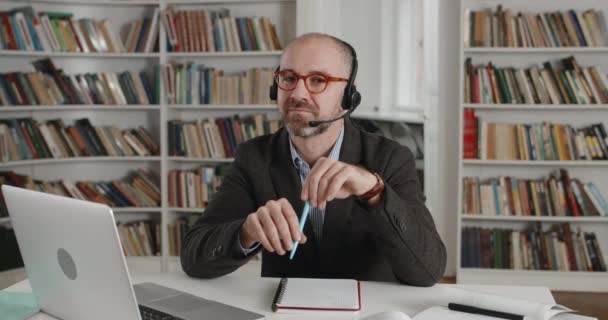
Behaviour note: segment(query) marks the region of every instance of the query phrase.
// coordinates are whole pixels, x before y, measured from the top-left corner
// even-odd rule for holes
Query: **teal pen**
[[[308,215],[310,207],[309,201],[306,201],[303,210],[299,223],[300,227],[300,231],[302,232],[304,228]],[[294,240],[293,244],[289,259],[292,261],[298,246],[299,242],[295,241]]]

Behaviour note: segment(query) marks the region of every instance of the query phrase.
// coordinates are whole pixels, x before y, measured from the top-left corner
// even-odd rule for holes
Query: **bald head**
[[[316,42],[325,48],[330,48],[337,51],[336,52],[340,57],[341,62],[343,63],[346,68],[347,74],[350,74],[352,66],[353,54],[351,50],[347,44],[341,40],[333,36],[327,34],[319,33],[307,33],[296,38],[289,43],[285,49],[284,52],[291,50],[300,46],[305,46],[312,42]],[[323,45],[327,43],[327,46]]]

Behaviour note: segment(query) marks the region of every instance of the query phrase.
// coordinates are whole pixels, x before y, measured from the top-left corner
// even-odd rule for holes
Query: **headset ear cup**
[[[357,90],[355,86],[353,86],[353,88],[350,101],[351,103],[351,108],[356,108],[361,102],[361,95]]]
[[[269,96],[271,100],[275,101],[277,100],[278,92],[278,88],[276,84],[277,83],[273,83],[270,87],[269,92]]]

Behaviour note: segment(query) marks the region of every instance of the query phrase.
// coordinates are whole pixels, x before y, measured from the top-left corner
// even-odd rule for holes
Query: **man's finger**
[[[319,205],[321,208],[325,208],[326,203],[328,200],[327,193],[328,195],[328,187],[331,182],[336,174],[345,166],[343,163],[336,161],[325,173],[321,179],[319,183],[317,194]]]
[[[263,207],[259,209],[260,220],[262,224],[264,232],[274,250],[280,255],[283,255],[285,252],[281,244],[279,237],[278,232],[274,223],[267,208]]]
[[[274,250],[265,234],[259,219],[258,215],[254,215],[250,220],[251,224],[250,224],[253,230],[253,232],[258,242],[262,244],[262,245],[266,250],[270,252],[274,252]]]
[[[301,239],[299,227],[299,221],[297,216],[292,206],[286,199],[283,198],[278,201],[281,206],[283,215],[288,223],[291,234],[291,240],[295,241],[299,241]]]
[[[318,185],[321,178],[334,162],[332,159],[323,158],[318,160],[311,170],[311,172],[307,175],[305,183],[303,187],[308,189],[308,196],[313,207],[318,207],[318,195],[317,193],[318,189]]]
[[[284,216],[282,206],[278,202],[274,201],[266,205],[269,209],[270,215],[278,232],[278,235],[286,251],[290,251],[292,246],[292,237],[288,223]]]
[[[348,166],[344,166],[339,172],[335,174],[330,183],[328,187],[327,195],[326,196],[329,201],[333,200],[338,192],[343,186],[349,176],[352,172]]]

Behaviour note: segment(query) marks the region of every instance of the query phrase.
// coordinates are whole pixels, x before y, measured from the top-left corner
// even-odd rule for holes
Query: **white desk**
[[[447,285],[439,284],[433,287],[427,288],[413,287],[396,284],[373,282],[362,282],[362,311],[357,314],[340,315],[332,316],[331,319],[357,319],[372,314],[389,310],[399,310],[411,316],[433,305],[447,305],[450,297],[450,291],[457,287],[474,289],[480,291],[548,303],[555,303],[549,289],[542,287],[479,286]],[[210,280],[191,279],[182,273],[165,273],[143,274],[137,273],[132,275],[133,283],[146,282],[153,282],[180,290],[205,298],[221,302],[266,315],[266,319],[311,319],[310,315],[299,315],[277,314],[273,313],[270,308],[279,280],[275,278],[265,278],[237,275],[230,275]],[[25,280],[7,289],[12,291],[31,292],[29,282]],[[42,320],[55,319],[47,315],[39,314],[29,320]]]

